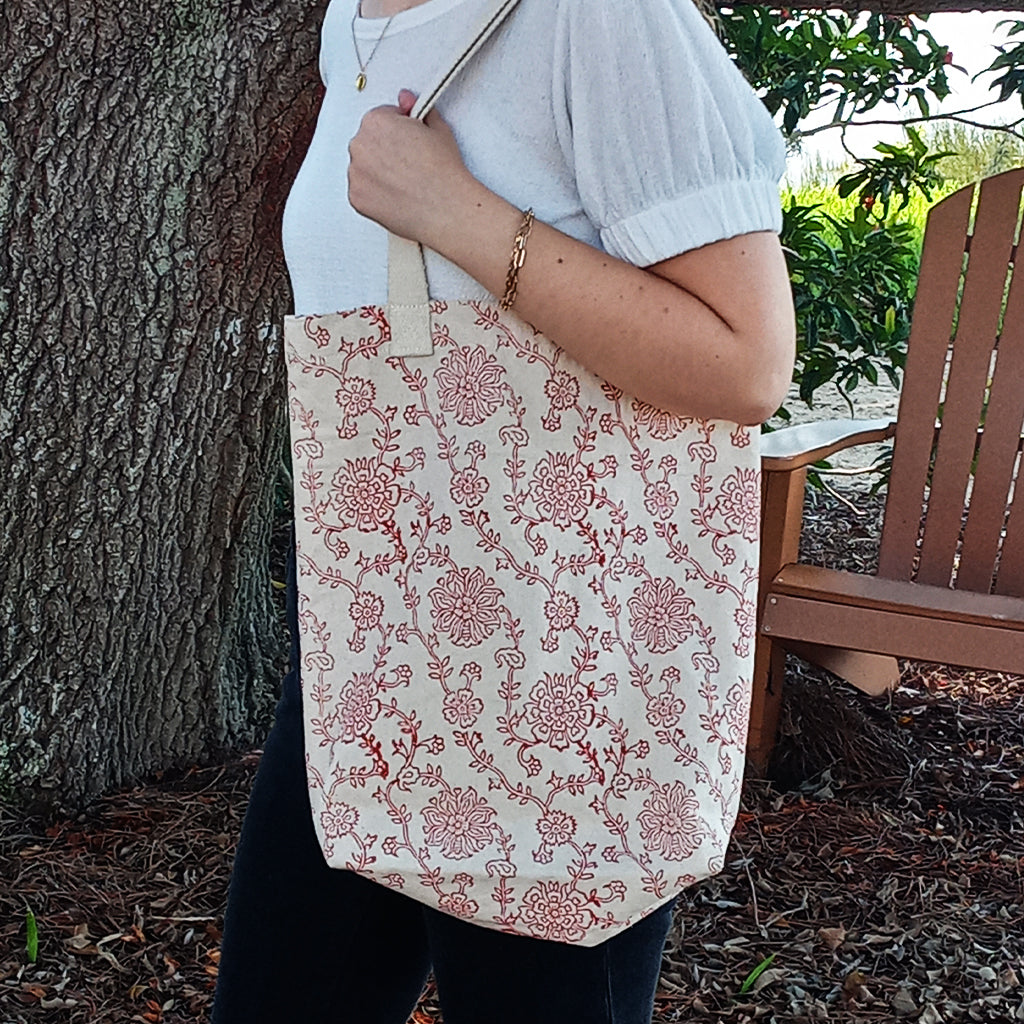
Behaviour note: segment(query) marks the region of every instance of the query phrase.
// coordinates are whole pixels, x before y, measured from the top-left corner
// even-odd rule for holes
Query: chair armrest
[[[761,435],[760,446],[763,470],[767,472],[797,470],[845,449],[861,444],[878,442],[890,439],[895,435],[896,419],[856,420],[852,418],[804,423]]]

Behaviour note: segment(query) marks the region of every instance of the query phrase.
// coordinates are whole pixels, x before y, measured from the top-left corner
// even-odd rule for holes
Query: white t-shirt
[[[443,95],[437,109],[452,127],[468,169],[489,188],[520,208],[533,207],[538,220],[636,265],[645,266],[720,239],[782,227],[778,183],[784,169],[785,145],[770,116],[690,0],[523,0],[504,25]],[[451,50],[479,18],[484,0],[429,0],[396,16],[381,39],[386,19],[356,19],[355,32],[364,63],[377,44],[363,93],[354,88],[359,69],[350,24],[357,0],[331,0],[322,29],[320,71],[326,91],[313,140],[288,199],[283,219],[283,242],[297,314],[325,313],[387,302],[386,231],[354,211],[347,201],[348,145],[368,108],[396,102],[401,87],[419,92],[450,58]],[[426,253],[430,296],[450,300],[488,298],[487,291],[460,269],[434,252]]]

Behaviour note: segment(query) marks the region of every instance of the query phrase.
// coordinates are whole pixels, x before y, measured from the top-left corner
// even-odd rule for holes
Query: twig
[[[749,882],[752,896],[754,919],[755,924],[759,930],[762,928],[759,917],[759,909],[755,886],[749,868],[749,864],[745,862],[743,866]]]
[[[858,508],[851,500],[828,485],[826,481],[821,481],[822,487],[828,493],[847,507],[852,512],[859,517],[862,517],[866,514],[865,510]]]
[[[841,120],[833,120],[824,124],[800,132],[799,138],[803,139],[829,129],[875,125],[901,125],[942,120],[956,120],[988,130],[1005,131],[1019,138],[1024,137],[1012,130],[1015,125],[1021,123],[1020,119],[1007,125],[989,125],[963,118],[962,115],[999,103],[998,99],[984,104],[958,111],[891,119]]]
[[[816,469],[815,471],[820,475],[851,476],[862,475],[879,471],[884,468],[884,463],[879,462],[867,467],[835,467],[827,469]]]
[[[151,920],[178,923],[198,923],[214,921],[218,918],[210,915],[202,916],[190,916],[180,917],[151,915]]]

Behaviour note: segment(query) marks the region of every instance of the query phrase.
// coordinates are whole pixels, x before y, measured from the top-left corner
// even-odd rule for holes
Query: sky
[[[950,112],[984,103],[996,97],[987,87],[993,76],[987,76],[977,82],[970,81],[973,75],[988,67],[997,52],[994,44],[1005,39],[1007,30],[996,28],[999,21],[1013,19],[1024,20],[1023,12],[971,12],[930,15],[925,25],[939,43],[950,48],[954,65],[962,66],[966,72],[950,67],[947,75],[952,94],[935,109]],[[840,144],[838,130],[828,130],[805,140],[802,153],[790,155],[786,177],[789,184],[797,185],[803,167],[818,155],[827,163],[841,163],[848,159]],[[875,125],[849,129],[846,135],[847,145],[860,157],[872,155],[872,148],[879,141],[902,143],[906,138],[901,127]],[[1023,112],[1020,99],[1016,98],[968,116],[987,123],[1005,123],[1020,117]],[[882,119],[900,117],[901,108],[879,107],[868,116]],[[829,114],[823,114],[806,122],[808,126],[828,122]],[[908,111],[914,116],[918,113],[915,103]]]

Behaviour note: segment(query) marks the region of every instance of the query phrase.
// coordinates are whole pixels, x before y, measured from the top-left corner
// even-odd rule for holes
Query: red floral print
[[[725,721],[728,725],[728,738],[733,744],[741,749],[745,748],[749,723],[750,701],[750,688],[738,682],[730,688],[723,703]]]
[[[569,815],[559,810],[553,810],[548,812],[537,821],[537,830],[546,845],[555,846],[564,845],[572,840],[576,832],[576,820]]]
[[[734,645],[738,654],[746,656],[754,639],[756,630],[756,603],[752,600],[745,600],[734,610],[734,620],[739,629],[739,633]]]
[[[522,919],[534,936],[552,941],[571,943],[581,939],[593,916],[592,912],[587,908],[584,896],[569,884],[557,882],[548,883],[540,882],[527,891],[522,898]]]
[[[633,400],[632,405],[633,412],[637,423],[647,428],[651,437],[658,440],[670,440],[675,438],[685,430],[690,420],[656,408],[638,400]]]
[[[580,392],[579,381],[570,374],[559,369],[553,373],[544,386],[544,392],[554,410],[566,410],[572,408],[578,400]]]
[[[587,688],[566,674],[546,674],[531,690],[525,709],[526,720],[530,723],[535,737],[556,750],[565,750],[572,743],[583,739],[594,715],[594,709],[588,698]]]
[[[760,501],[760,477],[757,470],[741,468],[726,478],[723,484],[719,504],[725,523],[729,526],[738,530],[744,539],[752,542],[757,540],[759,533]]]
[[[671,518],[674,513],[679,500],[678,494],[666,480],[646,485],[644,496],[644,505],[649,514],[659,520],[665,520]]]
[[[478,925],[534,937],[594,946],[626,928],[681,889],[720,870],[739,799],[750,697],[757,577],[758,434],[731,423],[675,416],[635,401],[588,372],[527,324],[484,303],[431,303],[433,355],[392,356],[387,315],[377,307],[285,321],[300,600],[299,621],[309,800],[326,860]]]
[[[578,601],[569,594],[563,591],[557,591],[544,605],[544,613],[552,630],[564,631],[573,627],[576,623],[580,610]]]
[[[457,917],[465,919],[471,919],[479,912],[479,904],[462,892],[446,893],[440,896],[438,903],[440,908]]]
[[[321,827],[325,835],[329,838],[339,838],[352,832],[358,824],[359,818],[359,811],[350,805],[340,801],[331,803],[322,811],[320,817]]]
[[[482,502],[489,488],[489,481],[479,473],[475,467],[469,467],[454,474],[451,481],[450,492],[453,501],[461,505],[463,504],[470,508],[477,506]]]
[[[392,517],[397,499],[397,489],[387,471],[372,458],[357,458],[353,460],[345,460],[344,466],[336,471],[333,481],[333,500],[343,519],[352,523],[359,531],[372,532]]]
[[[488,638],[500,625],[499,609],[502,593],[479,567],[452,569],[430,593],[436,628],[449,636],[452,643],[460,647],[476,646]]]
[[[484,709],[483,701],[474,695],[468,687],[446,694],[443,704],[443,714],[446,721],[461,728],[469,728],[473,726]]]
[[[643,809],[638,816],[641,838],[647,851],[660,853],[667,861],[681,861],[690,856],[699,846],[705,830],[699,816],[700,805],[694,793],[681,782],[675,782],[661,787],[645,801]]]
[[[336,402],[345,419],[353,419],[366,413],[372,408],[376,395],[376,389],[372,381],[357,377],[346,378],[335,393]]]
[[[349,741],[370,731],[373,721],[379,711],[379,703],[377,699],[378,689],[372,674],[359,673],[345,686],[339,697],[333,719],[341,725],[341,739]]]
[[[569,453],[552,452],[536,466],[531,489],[532,496],[540,516],[563,530],[571,526],[584,517],[593,498],[593,485],[588,479],[585,471]]]
[[[367,630],[374,629],[380,624],[384,609],[384,600],[377,594],[367,591],[357,595],[349,605],[349,615],[358,630]]]
[[[648,700],[646,718],[651,726],[660,729],[671,729],[677,726],[685,710],[685,705],[682,699],[670,691],[666,690]]]
[[[651,653],[665,653],[676,648],[693,633],[692,611],[694,602],[668,578],[658,578],[644,582],[629,600],[630,622],[633,638],[646,646]]]
[[[474,788],[461,789],[457,787],[450,791],[443,792],[432,798],[422,812],[425,823],[424,840],[428,845],[440,847],[442,855],[448,859],[457,860],[466,859],[481,851],[491,842],[494,828],[495,809],[482,800]]]
[[[496,411],[502,400],[501,378],[504,370],[485,349],[481,344],[471,348],[467,347],[457,348],[443,359],[434,376],[437,384],[440,408],[453,414],[457,423],[466,426],[474,426],[482,423]]]

